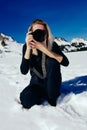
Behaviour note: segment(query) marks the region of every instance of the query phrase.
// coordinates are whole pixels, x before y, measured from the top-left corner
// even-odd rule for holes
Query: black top
[[[33,67],[40,73],[42,74],[42,69],[41,65],[42,53],[41,51],[38,51],[38,55],[37,56],[32,54],[30,55],[30,59],[29,60],[24,58],[24,56],[26,49],[26,44],[24,44],[23,47],[23,51],[22,60],[20,68],[22,74],[27,74],[30,68],[30,72],[32,76],[34,73],[32,70]],[[51,51],[64,57],[63,58],[63,59],[61,63],[60,64],[60,65],[67,66],[68,66],[69,62],[67,58],[60,49],[56,42],[53,42],[52,46],[52,50]],[[46,58],[48,57],[47,55]]]

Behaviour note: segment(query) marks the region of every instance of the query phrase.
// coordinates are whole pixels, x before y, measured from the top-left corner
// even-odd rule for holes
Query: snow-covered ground
[[[15,43],[13,44],[15,45],[11,45],[6,49],[10,51],[6,51],[2,48],[0,48],[3,51],[0,51],[0,130],[75,130],[87,130],[87,51],[81,52],[65,53],[69,59],[70,63],[71,64],[67,67],[63,67],[63,65],[61,69],[62,73],[62,79],[63,81],[61,89],[61,95],[57,101],[57,106],[55,107],[50,106],[49,104],[45,105],[39,105],[41,106],[36,105],[34,106],[30,109],[29,110],[23,109],[21,107],[15,100],[19,98],[19,95],[23,88],[27,86],[29,83],[30,76],[29,73],[26,75],[22,75],[20,72],[21,54],[22,46]]]

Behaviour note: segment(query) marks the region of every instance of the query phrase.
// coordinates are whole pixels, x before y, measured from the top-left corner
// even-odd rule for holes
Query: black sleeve
[[[54,42],[52,47],[52,51],[55,53],[60,55],[63,56],[63,59],[61,63],[60,64],[64,66],[68,66],[69,64],[69,60],[68,59],[60,49],[60,47],[56,44],[58,43]]]
[[[20,66],[20,70],[22,74],[27,74],[29,69],[30,64],[30,60],[25,59],[24,57],[26,49],[26,44],[23,45],[22,54],[22,61]]]

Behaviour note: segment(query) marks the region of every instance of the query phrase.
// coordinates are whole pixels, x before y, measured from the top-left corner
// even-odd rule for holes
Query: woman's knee
[[[38,93],[41,92],[38,87],[39,86],[32,85],[27,87],[20,93],[20,99],[21,103],[24,108],[28,108],[28,109],[32,107],[32,106],[36,104],[40,104],[41,103],[41,99],[40,95],[42,95]]]
[[[60,95],[60,92],[53,94],[52,93],[48,95],[48,102],[51,104],[49,105],[56,106],[57,99]]]
[[[30,104],[29,99],[31,95],[31,93],[28,88],[25,88],[20,94],[20,99],[21,103],[24,108],[30,108],[31,106],[31,102]]]

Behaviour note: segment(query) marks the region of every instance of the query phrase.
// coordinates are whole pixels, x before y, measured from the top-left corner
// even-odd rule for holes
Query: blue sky
[[[31,23],[31,22],[37,18],[40,18],[46,21],[50,27],[53,35],[56,37],[62,37],[69,41],[73,38],[76,37],[82,37],[86,39],[87,41],[87,0],[13,0],[15,1],[9,0],[0,0],[0,33],[4,33],[4,34],[12,36],[13,38],[19,42],[25,42],[25,37],[28,27]]]

